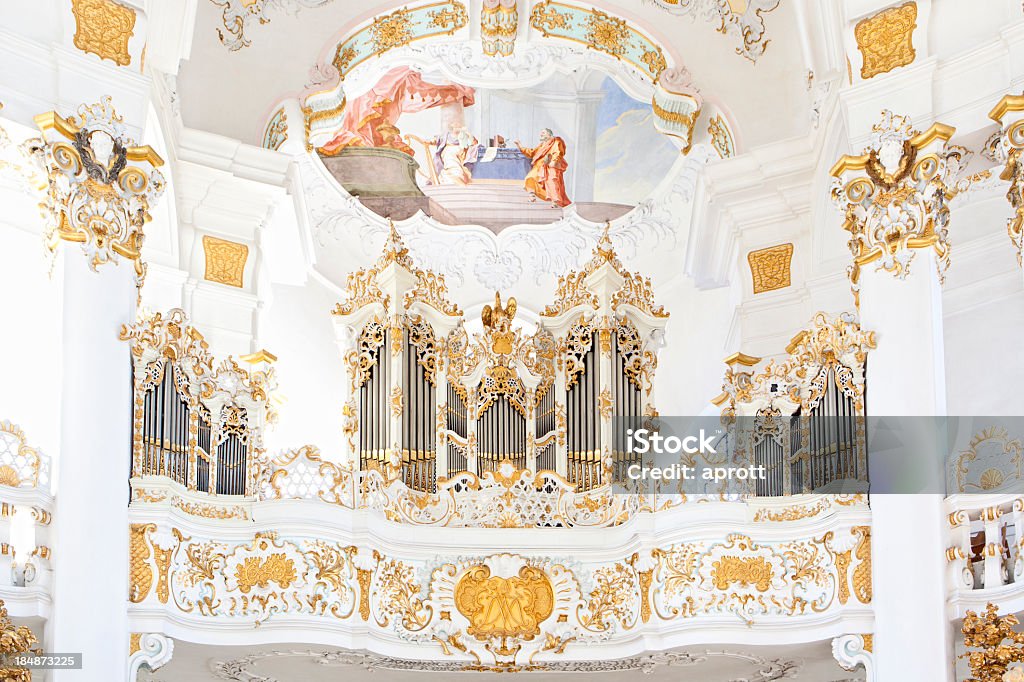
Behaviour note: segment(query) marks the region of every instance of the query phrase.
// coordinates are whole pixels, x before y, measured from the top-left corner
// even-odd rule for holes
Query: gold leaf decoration
[[[530,640],[540,633],[540,626],[552,613],[554,606],[554,594],[550,580],[542,569],[529,566],[521,567],[517,575],[507,578],[491,575],[491,568],[482,564],[469,569],[458,582],[455,589],[455,606],[471,623],[466,632],[480,640],[495,638],[518,638]]]
[[[788,243],[750,252],[747,256],[753,282],[753,293],[757,294],[789,287],[791,283],[791,264],[794,247],[792,243]]]
[[[771,586],[773,575],[773,569],[764,557],[750,557],[724,556],[718,561],[714,562],[712,576],[716,589],[725,590],[733,583],[739,583],[745,586],[751,585],[761,592],[767,591]]]
[[[247,593],[254,587],[266,588],[270,582],[275,582],[282,588],[288,588],[291,583],[297,579],[293,559],[287,559],[283,553],[274,553],[264,559],[257,557],[248,557],[236,565],[235,574],[240,592]]]
[[[861,78],[867,79],[913,62],[917,54],[912,41],[913,32],[916,27],[917,11],[916,2],[908,2],[901,6],[887,9],[859,22],[854,29],[855,38],[863,59]]]
[[[84,52],[95,54],[102,59],[109,59],[121,66],[128,66],[132,60],[128,48],[129,41],[133,34],[136,20],[135,12],[130,8],[110,0],[72,0],[72,12],[76,20],[76,31],[72,41],[76,47]]]
[[[238,243],[210,236],[205,234],[202,239],[205,256],[205,267],[204,280],[241,288],[244,286],[243,278],[245,265],[248,253],[248,246]]]
[[[979,649],[959,656],[967,659],[972,676],[967,682],[1000,682],[1017,678],[1005,676],[1011,664],[1024,662],[1024,634],[1017,632],[1015,626],[1019,625],[1019,619],[1014,615],[999,616],[997,606],[988,602],[985,612],[980,615],[973,611],[966,612],[962,628],[965,647]]]

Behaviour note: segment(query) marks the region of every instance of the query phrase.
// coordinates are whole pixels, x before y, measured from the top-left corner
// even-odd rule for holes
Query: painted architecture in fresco
[[[553,76],[541,84],[517,89],[475,88],[406,66],[392,68],[367,91],[350,99],[338,134],[318,150],[328,168],[348,191],[380,215],[402,220],[420,211],[444,224],[478,224],[496,231],[511,224],[542,224],[557,221],[570,204],[583,217],[596,222],[619,218],[647,196],[679,156],[676,147],[654,127],[651,105],[632,99],[610,76],[592,70],[579,74]]]

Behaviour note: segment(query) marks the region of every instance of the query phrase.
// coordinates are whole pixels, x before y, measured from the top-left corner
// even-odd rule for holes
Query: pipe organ
[[[416,268],[393,224],[383,253],[373,266],[349,275],[345,299],[333,309],[349,375],[350,397],[344,408],[344,432],[351,461],[363,469],[375,468],[419,491],[434,491],[438,480],[464,471],[479,475],[508,464],[516,469],[551,470],[584,490],[607,484],[622,474],[630,462],[621,429],[614,429],[614,418],[653,416],[653,375],[668,313],[654,303],[649,279],[623,269],[606,230],[585,268],[560,278],[554,304],[544,309],[534,331],[515,323],[517,300],[496,293],[493,304],[484,306],[480,320],[482,331],[471,333],[459,308],[448,300],[443,276]]]
[[[723,421],[733,426],[738,435],[738,456],[752,464],[765,467],[766,479],[755,481],[753,494],[768,496],[814,491],[831,492],[845,481],[867,482],[867,436],[865,424],[865,391],[867,351],[875,346],[874,332],[863,332],[854,317],[845,313],[831,320],[823,313],[817,313],[809,328],[797,334],[786,349],[788,357],[779,362],[769,361],[761,371],[754,371],[762,359],[737,353],[726,359],[727,368],[722,393],[714,402],[722,408]]]
[[[155,475],[167,477],[192,490],[222,495],[253,495],[263,450],[263,431],[269,415],[268,396],[274,385],[273,372],[268,366],[275,358],[264,351],[242,359],[255,365],[252,370],[245,369],[231,357],[216,365],[201,334],[189,324],[183,310],[173,308],[166,317],[159,313],[122,327],[121,338],[131,343],[134,403],[132,477]]]

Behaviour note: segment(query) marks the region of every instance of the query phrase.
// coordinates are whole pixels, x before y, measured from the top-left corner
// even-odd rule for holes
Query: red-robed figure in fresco
[[[425,81],[419,72],[403,66],[391,70],[376,83],[369,91],[349,102],[346,107],[341,130],[335,138],[322,147],[323,153],[333,154],[347,147],[390,147],[413,156],[413,151],[402,139],[396,123],[402,114],[413,113],[448,104],[458,103],[465,107],[473,105],[475,100],[474,88],[457,84],[435,84]]]
[[[524,182],[524,187],[540,200],[551,202],[552,206],[563,207],[572,203],[566,193],[563,176],[568,167],[565,157],[566,145],[563,139],[554,135],[552,130],[546,128],[541,131],[539,145],[535,148],[524,148],[518,140],[514,142],[521,152],[531,160],[532,167]]]

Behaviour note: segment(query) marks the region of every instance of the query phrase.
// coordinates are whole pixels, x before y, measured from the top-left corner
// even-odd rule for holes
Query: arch
[[[679,146],[687,151],[702,99],[693,88],[677,54],[649,28],[617,11],[581,6],[561,0],[544,0],[535,5],[520,32],[514,53],[504,57],[487,56],[479,39],[473,35],[471,10],[463,0],[430,0],[414,5],[403,5],[389,12],[392,2],[346,26],[329,41],[313,71],[322,78],[320,84],[300,95],[307,137],[312,147],[322,145],[338,132],[348,99],[366,91],[389,69],[401,66],[440,71],[446,78],[473,87],[530,88],[557,72],[568,73],[583,67],[606,73],[633,99],[654,103],[660,130],[680,139]]]

